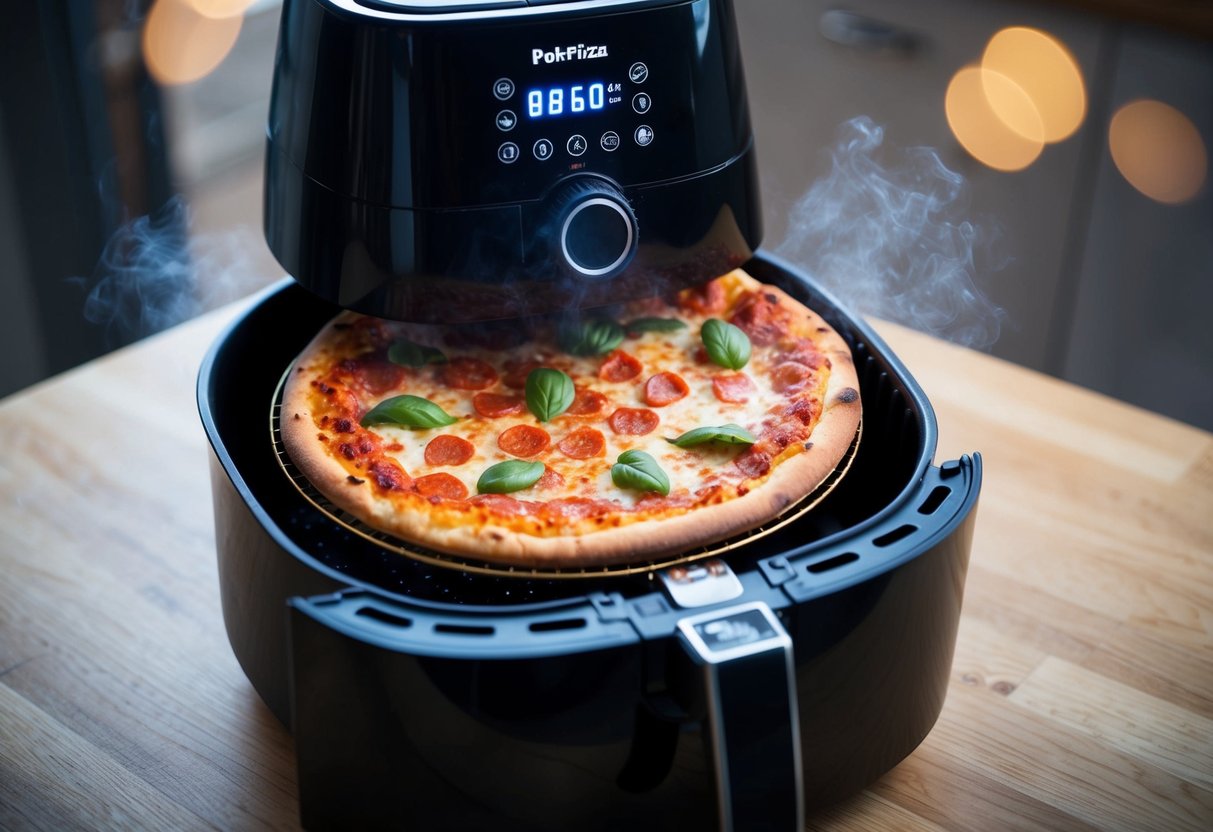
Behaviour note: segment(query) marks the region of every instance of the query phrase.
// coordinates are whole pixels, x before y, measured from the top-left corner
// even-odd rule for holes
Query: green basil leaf
[[[711,442],[716,442],[733,445],[751,445],[758,441],[755,437],[739,425],[732,423],[719,426],[706,426],[691,430],[674,439],[667,439],[667,441],[679,447],[686,448]]]
[[[542,422],[546,422],[564,412],[573,402],[575,395],[574,385],[570,377],[560,370],[542,367],[531,371],[527,378],[525,386],[525,397],[528,409]]]
[[[705,322],[701,331],[701,339],[710,358],[717,365],[731,369],[738,370],[745,366],[751,355],[751,343],[745,332],[736,326],[713,317]]]
[[[656,332],[670,332],[685,329],[687,325],[683,322],[674,318],[644,317],[629,322],[623,325],[624,332],[633,333]]]
[[[621,453],[616,464],[611,467],[611,475],[613,483],[620,488],[659,493],[667,497],[670,490],[669,478],[650,454],[640,450],[630,450]]]
[[[441,351],[435,348],[403,339],[392,344],[388,349],[387,358],[393,363],[403,366],[416,368],[429,364],[445,363],[448,359]]]
[[[545,463],[534,461],[508,460],[493,465],[484,471],[477,482],[478,493],[488,493],[501,494],[513,492],[528,488],[536,483],[545,471]]]
[[[379,424],[392,424],[415,429],[424,429],[440,427],[454,424],[458,420],[444,411],[441,407],[424,398],[411,395],[400,395],[380,402],[363,417],[360,423],[363,427]]]
[[[619,346],[624,337],[624,329],[614,321],[603,318],[593,318],[577,324],[565,325],[559,329],[557,339],[560,346],[567,353],[577,356],[593,356],[605,354]]]

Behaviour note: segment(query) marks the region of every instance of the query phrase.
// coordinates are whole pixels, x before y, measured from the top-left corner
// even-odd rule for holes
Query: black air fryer
[[[724,2],[457,0],[288,0],[284,7],[269,125],[265,210],[266,237],[288,274],[322,298],[365,313],[416,321],[452,322],[513,317],[641,297],[719,274],[749,259],[761,236],[752,136],[731,3]]]
[[[751,137],[731,0],[529,0],[287,0],[284,4],[267,154],[266,231],[272,250],[294,278],[268,290],[213,346],[199,374],[199,406],[210,443],[223,612],[232,647],[255,689],[296,737],[302,824],[310,829],[800,829],[807,811],[859,791],[909,754],[931,729],[946,693],[981,476],[978,455],[933,465],[937,422],[923,391],[875,333],[797,270],[762,253]],[[732,540],[644,563],[583,570],[517,569],[429,552],[361,525],[315,493],[283,451],[277,426],[281,381],[296,355],[340,307],[407,320],[464,323],[598,306],[700,283],[738,264],[816,309],[852,346],[864,409],[862,430],[839,467],[814,494],[780,518]],[[264,417],[250,418],[250,401],[264,404]]]

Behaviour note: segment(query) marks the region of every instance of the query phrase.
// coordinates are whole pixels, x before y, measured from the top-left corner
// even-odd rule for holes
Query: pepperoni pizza
[[[458,328],[393,322],[346,312],[329,323],[304,351],[287,377],[280,419],[286,450],[314,486],[335,504],[374,527],[429,549],[498,563],[561,568],[641,561],[730,537],[768,521],[811,492],[838,464],[856,433],[861,412],[855,368],[847,344],[822,318],[777,288],[735,271],[670,298],[637,302],[573,322],[544,320]]]

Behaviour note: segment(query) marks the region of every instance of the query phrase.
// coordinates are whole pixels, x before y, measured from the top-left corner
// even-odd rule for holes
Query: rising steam
[[[240,296],[268,281],[253,271],[250,254],[257,242],[250,229],[198,235],[190,235],[190,214],[184,199],[178,196],[168,201],[161,209],[128,222],[108,241],[91,280],[79,282],[89,285],[83,312],[88,321],[103,326],[114,343],[123,343],[152,334]]]
[[[885,147],[883,129],[864,116],[845,123],[833,151],[830,175],[815,183],[791,211],[788,235],[775,251],[806,269],[837,297],[857,311],[891,320],[970,346],[987,348],[997,340],[1003,313],[979,289],[976,280],[1004,267],[991,251],[1000,234],[991,222],[978,225],[963,218],[966,194],[963,177],[945,167],[933,149]]]

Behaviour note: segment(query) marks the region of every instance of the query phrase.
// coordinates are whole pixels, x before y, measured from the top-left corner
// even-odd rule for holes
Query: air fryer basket
[[[712,739],[696,669],[676,642],[677,623],[689,615],[669,602],[652,574],[568,580],[487,576],[439,568],[388,553],[330,522],[301,498],[278,464],[263,418],[281,372],[336,309],[292,284],[273,288],[219,340],[204,363],[199,381],[199,405],[214,451],[212,469],[224,618],[234,651],[263,700],[296,734],[303,822],[313,828],[344,825],[527,828],[710,827],[718,817]],[[812,808],[861,789],[910,753],[931,728],[944,702],[982,469],[976,456],[931,466],[937,436],[934,415],[920,388],[874,332],[791,268],[760,254],[745,267],[757,279],[779,285],[821,313],[853,346],[864,405],[863,437],[850,471],[813,512],[726,557],[746,591],[741,601],[766,603],[792,639],[804,802]]]

